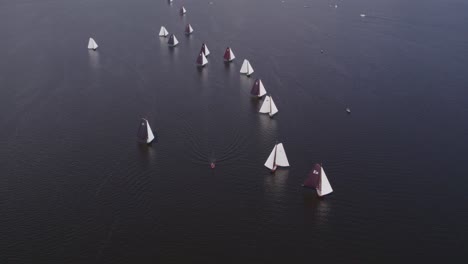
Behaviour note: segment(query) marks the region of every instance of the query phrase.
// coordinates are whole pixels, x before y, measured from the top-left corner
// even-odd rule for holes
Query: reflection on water
[[[198,76],[199,74],[199,78],[201,82],[202,83],[207,83],[208,81],[208,74],[209,68],[207,66],[201,67],[195,66],[197,70]]]
[[[325,197],[319,197],[314,189],[306,188],[303,187],[304,213],[305,221],[308,222],[312,221],[318,225],[316,226],[323,227],[327,227],[328,223],[328,219],[329,213],[331,209],[331,202]]]
[[[155,138],[155,140],[150,145],[146,144],[138,143],[137,141],[138,152],[140,159],[143,163],[145,165],[147,165],[151,162],[149,161],[155,160],[156,156],[156,152],[154,148],[157,143]]]
[[[88,50],[88,55],[89,59],[90,67],[94,69],[97,69],[101,67],[99,59],[99,53],[98,51]]]
[[[289,170],[287,169],[279,169],[275,171],[275,172],[268,176],[266,176],[264,181],[266,189],[270,193],[271,193],[276,196],[280,197],[284,195],[285,190],[286,186],[286,182],[289,174]]]
[[[259,112],[258,116],[259,124],[259,132],[258,134],[259,138],[259,142],[263,145],[267,144],[267,145],[271,144],[276,140],[278,140],[278,122],[267,114],[260,114]],[[273,148],[273,144],[271,147]]]

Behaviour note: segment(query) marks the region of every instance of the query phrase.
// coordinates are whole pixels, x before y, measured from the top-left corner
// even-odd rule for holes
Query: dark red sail
[[[315,164],[314,167],[309,173],[303,185],[303,186],[312,188],[316,188],[319,186],[320,182],[321,167],[320,164]]]
[[[253,86],[251,90],[251,94],[257,96],[260,94],[260,79],[256,79]]]
[[[231,48],[227,47],[225,52],[224,55],[224,59],[225,61],[229,61],[231,60],[230,53],[230,49]]]
[[[199,54],[198,58],[197,56],[196,64],[202,66],[203,64],[203,55],[202,50]]]
[[[139,142],[143,143],[147,143],[148,136],[147,127],[147,123],[146,119],[142,118],[140,121],[139,127],[137,135],[138,139]]]
[[[190,24],[187,24],[185,28],[185,32],[186,34],[190,34]]]

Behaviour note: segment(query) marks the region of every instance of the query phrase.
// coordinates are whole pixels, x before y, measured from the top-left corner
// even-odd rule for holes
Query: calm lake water
[[[170,6],[166,0],[41,0],[0,1],[0,263],[302,263],[325,260],[336,263],[352,263],[421,260],[449,260],[463,254],[468,240],[467,156],[468,146],[468,2],[459,0],[336,0],[248,0],[176,1]],[[319,200],[314,191],[301,188],[306,175],[316,162],[322,162],[335,192]],[[255,78],[261,78],[280,110],[273,119],[257,113],[262,101],[251,98],[249,92]],[[276,141],[283,142],[291,167],[272,174],[263,165]],[[136,135],[140,117],[147,117],[160,140],[150,147],[138,145]],[[200,71],[194,64],[203,41],[210,48],[209,64]],[[181,41],[177,47],[169,50],[166,39],[156,36],[162,24]],[[255,71],[251,79],[238,74],[243,58],[249,59]],[[229,45],[238,59],[225,65],[222,55]],[[95,52],[86,50],[88,37],[94,37],[100,48]],[[195,31],[189,38],[183,34],[185,23],[191,23]],[[209,169],[209,159],[217,159],[216,170]],[[188,13],[182,17],[178,10],[183,3]]]

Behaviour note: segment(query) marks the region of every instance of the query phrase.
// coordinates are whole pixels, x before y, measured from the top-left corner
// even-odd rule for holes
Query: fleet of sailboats
[[[256,79],[253,86],[251,90],[251,95],[259,97],[259,98],[263,96],[267,93],[265,88],[264,87],[263,83],[261,79]]]
[[[137,135],[138,139],[139,142],[149,144],[155,139],[155,137],[147,119],[143,118],[142,118],[140,122],[140,123]]]
[[[323,168],[320,164],[315,164],[314,168],[311,170],[302,186],[316,189],[317,193],[319,196],[323,196],[332,193],[333,191],[325,172]]]
[[[276,143],[274,147],[267,160],[264,165],[272,171],[272,172],[276,171],[277,167],[290,167],[287,157],[282,143]]]
[[[261,113],[268,113],[270,117],[273,117],[278,111],[278,110],[275,103],[274,102],[272,97],[267,95],[264,100],[262,105],[259,111]]]
[[[229,47],[227,47],[224,54],[224,61],[229,62],[233,61],[235,58],[235,56],[231,48]]]
[[[89,38],[88,45],[88,49],[96,50],[98,47],[98,46],[94,39],[93,38]]]
[[[174,34],[171,34],[168,41],[168,45],[171,47],[175,47],[179,42],[175,36]]]
[[[165,27],[163,26],[162,25],[159,33],[160,38],[161,37],[167,37],[169,33]]]
[[[249,77],[254,71],[254,70],[250,63],[247,59],[244,59],[243,63],[241,67],[240,72],[241,74],[245,74]]]

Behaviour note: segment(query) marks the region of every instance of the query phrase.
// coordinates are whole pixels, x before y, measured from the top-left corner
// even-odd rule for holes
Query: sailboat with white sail
[[[171,34],[168,41],[168,45],[171,47],[175,47],[179,42],[175,36],[174,34]]]
[[[184,6],[183,5],[180,9],[180,14],[183,15],[187,12]]]
[[[96,50],[98,47],[98,45],[93,38],[89,38],[88,47],[88,49]]]
[[[303,185],[302,186],[316,189],[317,193],[319,196],[323,196],[329,194],[333,192],[333,190],[328,179],[324,170],[321,164],[315,164],[313,169],[312,170],[308,175]]]
[[[272,98],[272,97],[267,95],[264,100],[262,105],[259,111],[261,113],[268,113],[270,117],[273,117],[278,111],[277,107]]]
[[[273,149],[264,165],[268,168],[273,172],[277,169],[278,165],[280,167],[290,167],[287,157],[282,143],[277,143]]]
[[[203,52],[205,56],[208,56],[210,53],[209,49],[208,49],[206,44],[204,43],[203,43],[201,48],[201,52]]]
[[[138,139],[139,142],[142,143],[150,144],[155,138],[155,137],[147,119],[143,118],[142,118],[140,122],[140,123],[137,135]]]
[[[162,25],[159,33],[160,38],[161,37],[166,37],[170,34],[169,33],[165,27],[163,26]]]
[[[191,25],[192,24],[187,24],[185,28],[185,34],[188,35],[192,34],[194,30],[193,29]]]
[[[244,59],[243,63],[241,67],[240,72],[242,74],[246,74],[249,78],[250,76],[254,71],[254,70],[250,63],[247,59]]]
[[[224,61],[226,62],[230,62],[234,60],[235,58],[235,56],[231,48],[229,47],[227,47],[224,54]]]
[[[205,55],[201,50],[197,58],[196,62],[197,66],[201,67],[205,66],[208,62],[208,61]]]
[[[259,98],[263,96],[267,93],[265,88],[261,79],[256,79],[253,86],[251,90],[251,95],[258,97],[260,97]]]

